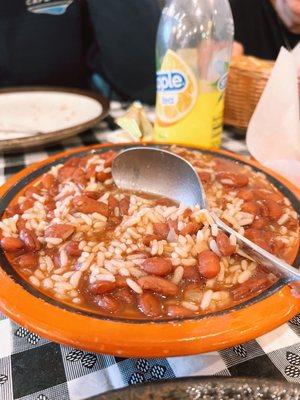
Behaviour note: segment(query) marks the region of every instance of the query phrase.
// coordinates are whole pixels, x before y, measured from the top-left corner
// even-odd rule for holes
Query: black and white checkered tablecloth
[[[161,359],[126,359],[100,354],[95,354],[50,342],[19,326],[0,314],[0,400],[20,399],[25,400],[81,400],[100,393],[132,384],[184,376],[205,375],[243,376],[266,377],[300,383],[300,315],[277,329],[255,340],[222,351],[192,356]],[[7,177],[32,163],[46,158],[51,154],[82,145],[89,145],[109,140],[120,139],[119,133],[112,117],[109,117],[94,130],[82,134],[75,138],[39,150],[0,156],[0,183],[4,182]],[[228,132],[224,132],[223,148],[243,154],[248,154],[243,140],[235,138]],[[112,113],[114,117],[123,112],[120,104],[112,103]]]

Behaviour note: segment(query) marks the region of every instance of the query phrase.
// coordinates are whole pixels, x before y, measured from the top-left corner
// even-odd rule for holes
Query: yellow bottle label
[[[223,118],[224,98],[223,94],[224,82],[226,83],[226,76],[222,77],[216,84],[209,87],[196,80],[192,70],[178,54],[171,50],[168,50],[163,60],[161,68],[157,75],[157,93],[156,106],[155,141],[162,142],[181,143],[193,145],[200,145],[206,147],[219,147],[221,142],[222,122]]]

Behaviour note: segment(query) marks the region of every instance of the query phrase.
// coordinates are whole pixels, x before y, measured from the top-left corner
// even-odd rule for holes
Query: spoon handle
[[[284,261],[271,254],[235,231],[229,227],[219,218],[213,213],[211,215],[214,221],[219,228],[224,231],[235,236],[240,249],[251,259],[256,262],[264,266],[271,272],[276,276],[282,278],[286,279],[290,284],[296,294],[300,297],[300,271],[292,266],[288,264]]]

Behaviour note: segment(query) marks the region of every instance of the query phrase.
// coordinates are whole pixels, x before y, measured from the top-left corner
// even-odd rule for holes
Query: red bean
[[[235,301],[244,299],[245,298],[250,297],[251,294],[260,292],[266,288],[270,285],[270,282],[267,277],[252,277],[242,284],[239,285],[233,288],[231,291],[232,296]]]
[[[23,213],[27,210],[33,207],[34,203],[34,200],[32,199],[26,198],[19,206],[19,210]]]
[[[73,200],[73,205],[76,211],[84,213],[91,213],[96,212],[103,215],[107,217],[109,214],[108,206],[105,204],[89,197],[84,195],[79,195],[81,196],[76,196]]]
[[[255,215],[258,215],[260,212],[260,208],[258,204],[254,201],[246,201],[242,206],[242,211]]]
[[[113,196],[115,195],[110,194],[108,198],[108,205],[109,211],[113,214],[116,207],[118,207],[119,203],[117,199]]]
[[[30,187],[25,191],[24,196],[30,198],[31,198],[33,194],[39,194],[40,192],[40,190],[39,186],[32,186]]]
[[[28,251],[32,252],[37,251],[39,251],[41,248],[41,244],[38,240],[36,235],[34,231],[25,228],[20,231],[20,238],[24,243]]]
[[[237,197],[238,197],[246,201],[252,201],[254,199],[254,195],[252,190],[244,188],[241,188],[237,193]]]
[[[169,317],[180,318],[186,318],[191,317],[194,315],[195,315],[193,311],[186,308],[182,306],[178,305],[168,305],[166,308],[166,312]]]
[[[100,281],[98,282],[93,284],[89,287],[89,291],[94,295],[97,295],[113,291],[116,287],[116,283],[114,282],[110,282]]]
[[[153,230],[154,234],[160,237],[162,238],[160,239],[166,239],[168,235],[170,229],[168,224],[166,223],[153,223]]]
[[[262,189],[255,191],[255,194],[256,198],[263,200],[271,200],[277,203],[282,203],[284,199],[282,195],[278,193],[272,192],[267,190],[263,190]]]
[[[11,237],[2,237],[1,241],[1,245],[4,250],[8,252],[15,252],[24,248],[24,244],[23,241],[17,238]]]
[[[103,193],[99,191],[85,191],[84,194],[85,195],[92,199],[97,200],[100,198]]]
[[[261,229],[269,225],[269,220],[268,219],[263,217],[257,216],[254,220],[250,227],[256,229]]]
[[[151,241],[156,240],[160,240],[161,238],[160,236],[154,235],[147,235],[143,237],[143,243],[147,246],[149,246],[151,242]]]
[[[114,278],[116,278],[116,287],[120,288],[124,288],[128,287],[126,280],[126,277],[119,275],[118,275]]]
[[[116,313],[120,308],[118,301],[112,296],[108,294],[103,294],[105,295],[99,295],[95,297],[96,304],[101,308],[106,311],[110,313]]]
[[[216,240],[219,250],[223,256],[229,256],[235,253],[236,247],[237,246],[232,245],[229,238],[228,237],[224,232],[220,231],[219,231],[217,235]]]
[[[101,172],[97,172],[96,175],[96,180],[100,182],[104,182],[104,181],[109,179],[111,178],[111,174],[110,173],[106,173],[102,171]]]
[[[21,268],[27,268],[32,269],[37,267],[39,263],[39,257],[37,253],[27,253],[25,254],[24,254],[15,259],[15,260]]]
[[[270,200],[266,200],[266,207],[267,205],[269,217],[273,219],[274,220],[278,220],[281,216],[283,213],[283,207],[273,200],[269,199]]]
[[[252,241],[256,244],[264,249],[269,252],[273,251],[270,244],[272,239],[272,234],[260,229],[259,229],[250,228],[245,230],[245,237]]]
[[[195,266],[186,266],[185,268],[184,266],[184,271],[183,278],[190,281],[199,282],[201,279],[201,277],[198,270]]]
[[[69,158],[64,164],[64,167],[77,167],[79,164],[81,162],[79,157],[73,157]]]
[[[52,211],[56,208],[56,204],[54,200],[50,198],[51,199],[47,199],[44,203],[44,206],[47,211],[47,212]]]
[[[239,173],[231,172],[218,172],[215,179],[223,185],[233,187],[243,187],[247,185],[249,181],[248,177],[245,175]]]
[[[160,316],[162,312],[162,308],[161,303],[158,297],[150,293],[146,292],[144,292],[139,296],[138,305],[139,310],[145,315],[149,317],[158,317]]]
[[[76,169],[76,166],[70,166],[66,164],[63,167],[58,170],[58,174],[57,178],[60,183],[61,183],[68,180],[72,179],[74,173]]]
[[[141,266],[147,273],[152,274],[158,276],[165,276],[169,274],[172,270],[173,268],[170,259],[165,258],[161,257],[152,257],[145,259],[145,260]]]
[[[74,232],[75,231],[75,227],[73,225],[65,224],[52,224],[54,225],[50,225],[45,231],[45,235],[46,237],[59,238],[65,240],[71,236]]]
[[[160,277],[154,276],[146,276],[138,279],[138,283],[143,289],[147,290],[151,290],[154,292],[159,293],[165,296],[175,296],[178,292],[178,288],[174,283]]]
[[[136,301],[136,297],[134,293],[126,287],[122,287],[124,288],[121,288],[115,292],[114,291],[114,296],[120,301],[123,303],[125,303],[131,305],[135,305]]]
[[[5,211],[5,216],[7,217],[11,217],[17,214],[20,214],[21,211],[19,205],[17,204],[13,204],[15,205],[9,205],[7,209]]]
[[[82,251],[78,248],[79,242],[74,241],[70,241],[66,246],[65,249],[68,255],[74,257],[78,257],[80,256]]]
[[[191,234],[196,234],[200,228],[199,224],[195,222],[188,222],[185,227],[180,231],[180,234],[184,236],[188,234],[193,235]]]
[[[22,219],[24,218],[19,218],[17,222],[16,221],[16,225],[17,227],[19,233],[21,230],[26,228],[26,220]]]
[[[49,189],[56,185],[56,180],[54,176],[50,173],[43,175],[42,180],[41,178],[41,183],[45,189]]]
[[[199,271],[201,275],[208,279],[211,279],[217,276],[220,270],[220,260],[218,256],[213,252],[209,250],[203,250],[198,256],[198,265]]]
[[[130,200],[128,196],[125,196],[124,198],[120,200],[119,205],[120,212],[122,216],[127,215],[129,210]]]

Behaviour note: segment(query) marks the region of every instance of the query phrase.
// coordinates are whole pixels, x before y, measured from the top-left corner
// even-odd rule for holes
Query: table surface
[[[157,381],[176,377],[202,375],[241,376],[263,377],[300,383],[300,314],[287,323],[273,331],[249,342],[222,351],[192,356],[160,359],[138,359],[113,357],[108,355],[91,353],[51,342],[27,330],[0,314],[0,400],[18,399],[27,400],[80,400],[110,390],[141,382]],[[113,101],[111,105],[111,115],[96,128],[66,141],[29,152],[22,152],[0,156],[0,183],[4,182],[8,177],[32,163],[46,158],[50,155],[70,148],[104,142],[126,140],[114,122],[114,118],[122,113],[125,106]],[[222,147],[241,154],[248,155],[244,139],[224,130],[222,143]],[[150,108],[149,113],[154,113]]]

